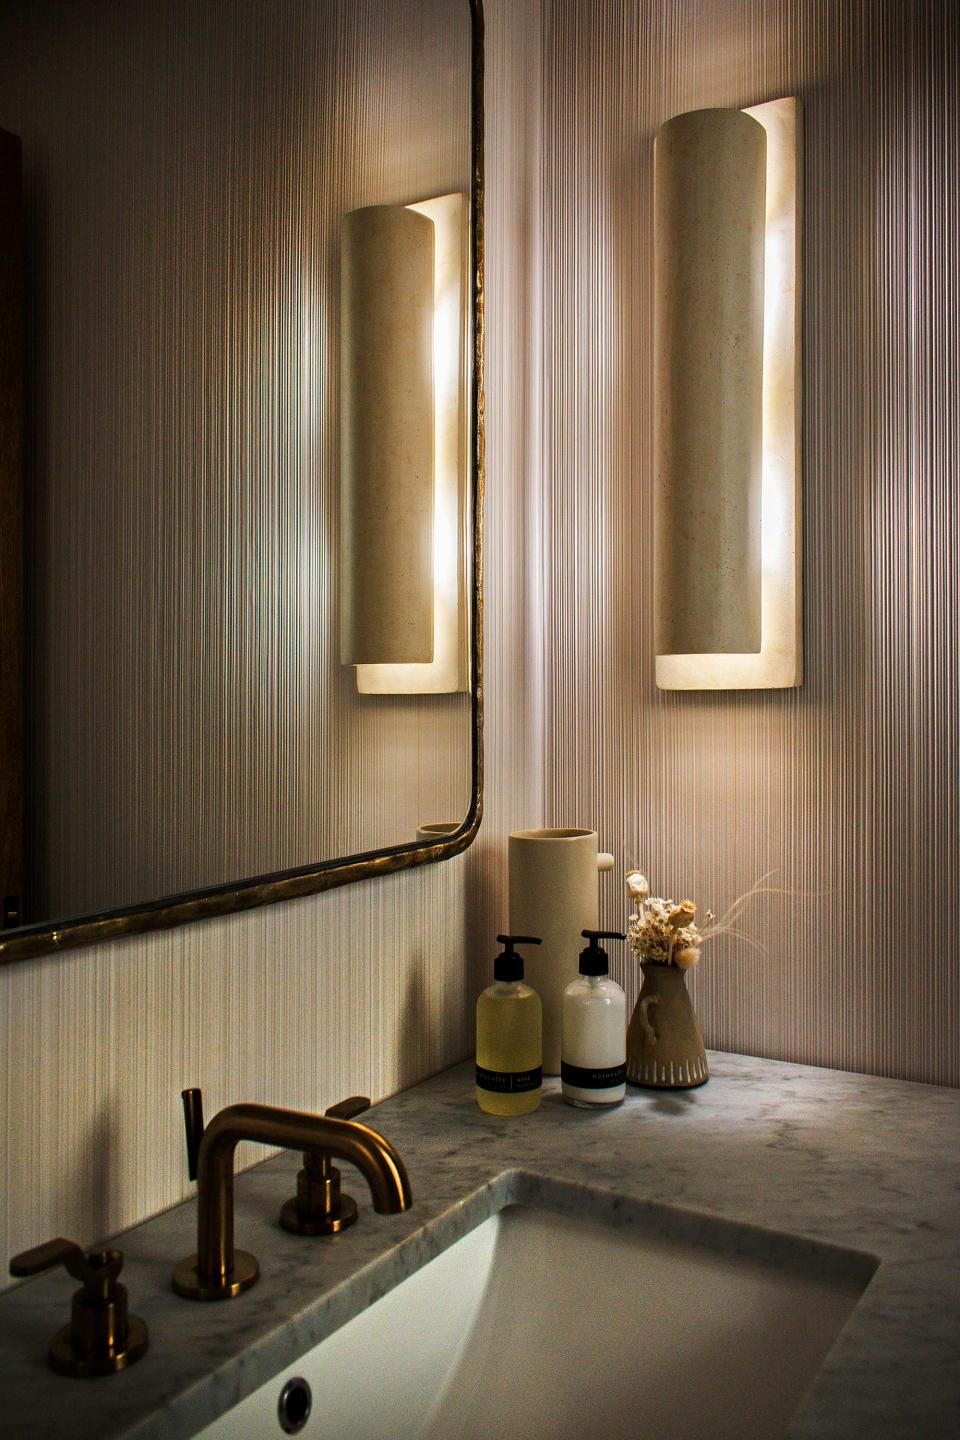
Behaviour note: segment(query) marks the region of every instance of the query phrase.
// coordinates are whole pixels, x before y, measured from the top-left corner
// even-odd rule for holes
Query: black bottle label
[[[478,1088],[499,1094],[512,1094],[532,1091],[542,1087],[542,1066],[519,1072],[505,1072],[492,1070],[482,1067],[478,1064],[476,1068],[476,1084]]]
[[[616,1066],[600,1067],[580,1067],[561,1060],[561,1079],[564,1083],[582,1089],[607,1089],[626,1083],[626,1062]]]

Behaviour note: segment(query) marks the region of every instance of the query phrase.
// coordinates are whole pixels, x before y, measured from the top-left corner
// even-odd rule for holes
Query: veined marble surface
[[[402,1216],[376,1216],[361,1177],[344,1165],[344,1186],[360,1203],[361,1220],[341,1237],[323,1241],[291,1236],[276,1223],[280,1205],[293,1191],[300,1156],[280,1154],[236,1180],[236,1242],[260,1259],[261,1280],[237,1300],[206,1305],[179,1299],[170,1290],[171,1266],[195,1249],[196,1202],[180,1205],[121,1236],[131,1310],[149,1323],[152,1348],[136,1367],[104,1380],[70,1380],[51,1373],[45,1360],[49,1338],[66,1320],[73,1283],[61,1269],[0,1295],[0,1437],[182,1439],[216,1418],[504,1204],[524,1199],[569,1212],[582,1210],[620,1225],[668,1230],[773,1257],[797,1253],[790,1236],[860,1252],[880,1265],[807,1395],[788,1433],[799,1440],[946,1440],[960,1432],[960,1091],[711,1052],[712,1079],[703,1088],[677,1093],[632,1090],[620,1108],[598,1114],[563,1105],[556,1081],[547,1081],[543,1104],[534,1115],[505,1120],[484,1115],[475,1104],[471,1064],[455,1067],[381,1104],[362,1118],[395,1143],[410,1172],[415,1206]]]

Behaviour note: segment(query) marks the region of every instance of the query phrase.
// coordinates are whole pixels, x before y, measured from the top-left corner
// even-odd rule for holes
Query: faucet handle
[[[143,1320],[128,1313],[126,1288],[117,1281],[124,1261],[121,1250],[108,1248],[84,1251],[77,1243],[58,1237],[15,1256],[10,1262],[10,1274],[17,1277],[32,1276],[62,1264],[82,1286],[74,1293],[71,1304],[71,1322],[56,1333],[49,1348],[49,1362],[56,1372],[70,1376],[83,1377],[114,1373],[136,1362],[148,1348],[148,1330]]]
[[[348,1120],[370,1108],[371,1102],[369,1097],[357,1095],[347,1098],[330,1107],[324,1113],[327,1117]]]
[[[10,1274],[18,1278],[32,1276],[52,1268],[61,1263],[75,1279],[85,1283],[88,1272],[88,1257],[79,1245],[64,1238],[58,1237],[13,1257],[10,1262]]]
[[[193,1087],[181,1091],[186,1137],[188,1175],[190,1180],[196,1180],[199,1150],[204,1131],[204,1125],[202,1103],[202,1093],[200,1087]]]
[[[333,1165],[327,1151],[303,1152],[303,1167],[297,1175],[297,1194],[283,1204],[279,1221],[283,1227],[293,1233],[305,1235],[329,1235],[341,1232],[356,1221],[358,1212],[355,1200],[341,1190],[340,1169]],[[350,1096],[324,1111],[325,1117],[347,1121],[371,1107],[369,1096]]]

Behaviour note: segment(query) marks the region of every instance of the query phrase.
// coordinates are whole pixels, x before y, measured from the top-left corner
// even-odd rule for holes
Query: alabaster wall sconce
[[[467,602],[467,496],[468,440],[466,374],[468,310],[468,210],[465,196],[455,193],[408,206],[372,206],[347,213],[342,226],[341,503],[341,662],[356,668],[357,691],[368,695],[465,692],[469,687],[469,606]]]
[[[654,147],[656,387],[655,596],[657,686],[673,690],[777,688],[800,685],[802,676],[800,488],[799,183],[800,116],[797,99],[786,98],[744,110],[708,109],[675,116],[658,131]]]

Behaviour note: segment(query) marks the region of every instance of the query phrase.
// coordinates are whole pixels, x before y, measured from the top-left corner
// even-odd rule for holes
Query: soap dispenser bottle
[[[476,1097],[481,1110],[494,1115],[509,1116],[532,1112],[539,1106],[542,1092],[542,1015],[540,998],[534,990],[523,982],[523,960],[515,948],[516,944],[541,944],[539,937],[498,935],[496,940],[505,947],[495,960],[493,984],[483,991],[478,999],[476,1014],[477,1049],[476,1056]]]
[[[580,977],[565,988],[563,999],[562,1022],[561,1086],[563,1098],[571,1105],[587,1108],[600,1108],[618,1105],[624,1100],[626,1087],[626,997],[622,988],[608,977],[608,956],[598,942],[603,939],[625,939],[623,933],[583,930],[582,934],[589,942],[579,956]]]

